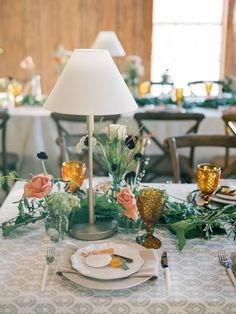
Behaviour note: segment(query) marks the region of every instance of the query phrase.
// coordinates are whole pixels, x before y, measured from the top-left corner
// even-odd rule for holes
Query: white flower
[[[117,124],[110,124],[109,126],[104,129],[106,130],[104,130],[109,139],[112,140],[116,138],[118,138],[120,140],[124,140],[127,134],[126,131],[126,127],[125,125]]]
[[[20,63],[20,67],[23,69],[31,70],[32,69],[35,67],[33,60],[34,59],[30,56],[27,56],[27,57],[23,59]]]
[[[88,137],[87,135],[82,137],[81,138],[79,142],[76,146],[76,150],[79,154],[83,152],[82,151],[86,148],[88,148]],[[92,146],[95,147],[97,143],[97,139],[93,137],[92,140]]]

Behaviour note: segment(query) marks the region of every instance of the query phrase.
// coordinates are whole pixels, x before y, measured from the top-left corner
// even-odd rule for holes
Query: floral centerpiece
[[[127,127],[124,125],[116,124],[112,124],[104,129],[104,132],[96,134],[93,139],[93,151],[95,157],[109,176],[111,181],[111,185],[105,194],[106,200],[109,206],[115,210],[115,216],[122,225],[126,231],[136,224],[138,217],[136,202],[136,196],[141,179],[144,175],[144,170],[140,172],[140,164],[143,159],[143,155],[140,153],[141,143],[138,136],[130,135],[127,132]],[[88,146],[88,136],[83,136],[77,146],[77,151],[79,153]]]
[[[128,56],[127,61],[125,64],[124,68],[124,72],[123,76],[126,83],[130,88],[133,94],[136,95],[137,93],[137,88],[139,80],[140,77],[144,75],[144,67],[142,64],[142,60],[140,56],[132,55],[130,56]]]
[[[24,192],[20,200],[16,201],[18,209],[18,213],[17,217],[3,223],[2,228],[3,232],[3,236],[7,236],[11,232],[22,225],[26,225],[29,223],[34,223],[39,220],[45,219],[46,230],[49,231],[51,239],[54,241],[58,241],[62,239],[66,230],[68,229],[69,219],[72,212],[80,209],[80,200],[77,196],[67,192],[68,186],[63,184],[61,179],[55,178],[48,174],[47,173],[44,162],[48,157],[43,151],[36,156],[42,161],[43,173],[32,176],[31,180],[25,183],[24,188]],[[6,179],[9,186],[16,180],[25,181],[16,177],[16,173],[12,171],[7,177],[1,177],[1,183],[4,184]],[[62,185],[65,188],[62,190]]]
[[[54,62],[55,62],[58,73],[60,74],[64,68],[72,53],[72,51],[68,50],[65,49],[63,45],[59,45],[56,50],[53,57]]]

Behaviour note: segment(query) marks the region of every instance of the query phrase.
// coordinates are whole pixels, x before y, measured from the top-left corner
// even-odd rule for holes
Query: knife
[[[167,252],[165,250],[162,254],[161,259],[161,264],[164,269],[164,272],[167,285],[167,289],[170,290],[171,286],[170,281],[170,273],[169,269],[168,264]]]

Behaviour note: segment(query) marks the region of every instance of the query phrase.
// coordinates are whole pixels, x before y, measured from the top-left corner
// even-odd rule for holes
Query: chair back
[[[169,151],[171,156],[173,171],[174,183],[181,183],[181,174],[179,154],[179,149],[184,148],[188,148],[192,149],[198,147],[211,147],[232,148],[236,148],[236,137],[230,137],[226,135],[186,135],[184,136],[172,137],[165,139],[165,144]],[[226,159],[223,168],[222,177],[228,177],[233,174],[236,174],[236,168],[234,164],[227,166]],[[189,172],[189,175],[193,178],[195,176],[191,162],[184,163],[184,170]]]
[[[158,82],[150,81],[150,91],[152,95],[162,97],[160,96],[165,97],[170,96],[172,92],[174,87],[174,83],[170,82]]]
[[[189,88],[190,92],[192,96],[205,96],[207,93],[207,89],[206,84],[211,84],[210,91],[211,94],[211,91],[213,95],[217,95],[221,93],[223,88],[225,84],[224,81],[218,80],[208,81],[204,81],[200,80],[202,81],[192,81],[187,84]]]
[[[1,113],[0,111],[0,122],[1,140],[1,157],[2,161],[1,168],[4,176],[8,174],[9,171],[7,162],[7,158],[6,141],[6,134],[7,122],[10,117],[8,113],[6,111],[2,111]]]
[[[225,127],[225,131],[227,135],[236,135],[236,112],[232,113],[224,113],[222,116],[223,122],[224,120]]]
[[[183,129],[185,128],[181,134],[197,133],[200,123],[204,119],[204,115],[199,113],[193,113],[171,112],[139,112],[134,114],[134,118],[138,125],[140,131],[140,135],[143,139],[147,138],[150,140],[143,140],[144,144],[142,148],[142,153],[146,152],[148,142],[153,143],[156,148],[161,152],[159,153],[150,155],[151,159],[147,168],[147,174],[146,176],[149,181],[161,176],[168,176],[172,174],[172,172],[167,162],[170,158],[168,149],[165,146],[162,140],[153,134],[152,130],[153,130],[155,126],[158,127],[158,123],[163,122],[173,122],[173,126],[180,122],[186,122],[187,126],[183,125]],[[194,152],[194,147],[190,152],[190,160],[193,160]],[[186,123],[181,123],[181,131],[182,129],[182,124]]]
[[[51,115],[52,119],[55,121],[58,133],[57,144],[59,145],[61,154],[60,159],[60,163],[67,160],[78,159],[78,154],[75,149],[75,146],[79,141],[82,136],[87,135],[87,128],[86,126],[87,120],[86,116],[75,115],[71,115],[52,112]],[[116,123],[120,116],[121,115],[108,115],[106,116],[95,116],[94,121],[96,125],[103,123],[103,122],[107,124],[112,123]],[[83,156],[84,158],[84,153]]]

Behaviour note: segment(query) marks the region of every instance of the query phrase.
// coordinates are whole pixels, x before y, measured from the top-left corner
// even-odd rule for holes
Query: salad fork
[[[55,258],[55,247],[48,247],[47,250],[46,258],[46,262],[44,270],[42,282],[41,287],[41,288],[42,293],[45,289],[45,287],[47,279],[49,269],[49,265],[52,264]]]
[[[224,250],[222,250],[218,252],[218,258],[221,265],[224,266],[235,288],[236,288],[236,278],[235,278],[231,268],[231,264],[232,264],[229,260]]]

